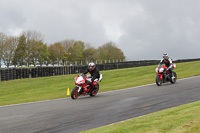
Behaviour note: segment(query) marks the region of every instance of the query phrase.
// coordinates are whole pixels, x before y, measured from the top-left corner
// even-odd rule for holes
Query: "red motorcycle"
[[[93,86],[95,86],[95,89],[91,92],[90,93],[91,87],[88,83],[89,82],[91,82],[91,76],[89,75],[80,74],[82,75],[77,75],[79,76],[75,77],[74,81],[75,79],[75,85],[76,85],[73,89],[71,93],[71,97],[72,99],[76,99],[80,96],[83,95],[87,95],[94,96],[98,93],[99,89],[99,86],[98,81],[99,83],[102,79],[102,74],[100,74],[100,78],[95,80],[94,79]]]
[[[157,74],[156,79],[156,83],[159,87],[160,85],[161,87],[162,83],[171,82],[172,84],[176,82],[177,78],[177,76],[176,72],[172,71],[172,75],[171,78],[168,70],[165,70],[168,68],[164,65],[158,65],[158,67],[156,69]],[[174,70],[176,66],[176,64],[173,64],[173,68],[172,69]]]

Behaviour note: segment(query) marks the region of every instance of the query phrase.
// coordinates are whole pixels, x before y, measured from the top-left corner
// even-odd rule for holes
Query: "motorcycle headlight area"
[[[77,81],[76,84],[84,84],[84,81],[80,82]]]
[[[84,84],[85,81],[84,81],[83,77],[79,77],[76,81],[76,84]]]
[[[160,68],[159,71],[160,73],[164,71],[164,68]]]

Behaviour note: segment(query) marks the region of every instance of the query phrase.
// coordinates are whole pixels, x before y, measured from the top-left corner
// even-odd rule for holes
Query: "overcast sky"
[[[48,44],[68,39],[80,40],[90,44],[96,48],[110,41],[114,42],[118,48],[121,48],[128,60],[155,59],[161,59],[163,53],[168,53],[172,59],[195,58],[200,58],[200,0],[0,0],[0,31],[8,35],[19,36],[22,31],[33,30],[40,32],[44,35],[44,41]]]

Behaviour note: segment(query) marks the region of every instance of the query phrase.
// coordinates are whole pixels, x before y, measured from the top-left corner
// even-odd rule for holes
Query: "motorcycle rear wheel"
[[[177,75],[176,72],[172,72],[172,78],[171,76],[170,81],[173,85],[175,83],[177,79]]]
[[[163,82],[160,78],[160,75],[157,75],[156,78],[156,84],[159,86],[161,86]]]
[[[80,93],[78,91],[79,88],[75,86],[72,91],[71,94],[71,98],[73,99],[77,99],[80,95]]]
[[[99,84],[95,85],[98,87],[90,93],[90,96],[94,96],[98,93],[99,89]]]

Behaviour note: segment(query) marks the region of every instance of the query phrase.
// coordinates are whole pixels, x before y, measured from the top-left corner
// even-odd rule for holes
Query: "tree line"
[[[66,40],[58,42],[48,45],[43,40],[43,35],[39,32],[28,30],[29,31],[22,32],[20,36],[17,37],[13,36],[8,36],[0,31],[0,69],[3,63],[8,69],[12,64],[14,67],[27,66],[25,67],[40,65],[40,66],[47,65],[45,66],[54,65],[61,65],[66,66],[64,65],[80,64],[84,64],[90,61],[101,63],[116,61],[124,61],[125,59],[124,53],[112,42],[108,42],[97,48],[92,47],[90,44],[85,43],[82,41],[70,40]]]

